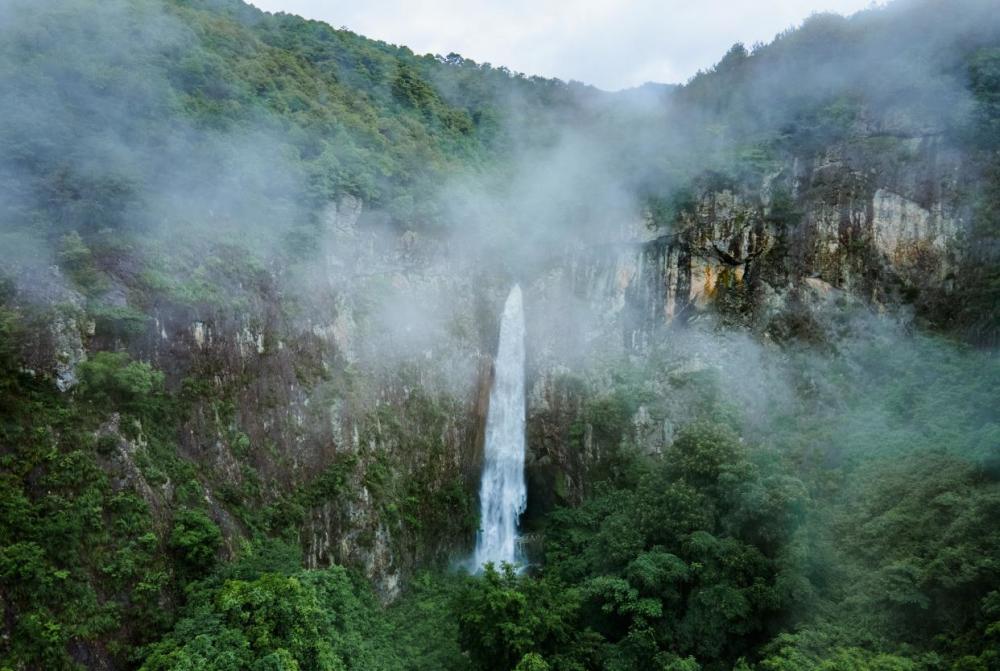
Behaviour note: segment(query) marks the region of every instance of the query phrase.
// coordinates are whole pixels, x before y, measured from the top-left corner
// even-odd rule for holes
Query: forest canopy
[[[0,4],[0,498],[0,669],[547,671],[658,669],[674,671],[1000,671],[1000,261],[1000,13],[986,0],[901,0],[845,17],[819,13],[765,45],[735,45],[712,67],[680,85],[616,92],[518,73],[456,54],[426,55],[293,15],[265,13],[239,0],[10,0]],[[478,525],[476,490],[498,327],[496,298],[518,280],[526,290],[529,342],[527,373],[528,508],[520,523],[528,565],[467,566]],[[876,218],[898,216],[899,232],[862,235]],[[580,350],[611,333],[616,346]]]

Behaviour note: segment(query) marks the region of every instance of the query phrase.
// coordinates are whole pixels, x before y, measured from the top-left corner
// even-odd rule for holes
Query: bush
[[[156,408],[158,397],[162,394],[164,375],[147,363],[132,361],[127,353],[105,352],[97,352],[78,366],[80,382],[77,392],[83,398],[104,410],[120,410],[140,415]]]
[[[239,669],[297,671],[375,671],[400,668],[387,639],[385,623],[371,594],[354,582],[342,567],[320,571],[299,571],[295,574],[265,573],[253,579],[212,580],[194,588],[187,612],[170,634],[152,648],[142,667],[142,671],[164,671],[180,669],[198,669],[206,671],[227,671]]]
[[[491,564],[487,564],[481,577],[470,581],[455,599],[454,612],[459,624],[459,641],[476,669],[506,671],[513,668],[547,669],[546,660],[552,660],[552,668],[584,668],[563,665],[584,664],[592,654],[592,641],[587,632],[578,626],[577,619],[580,604],[577,592],[563,589],[553,582],[518,576],[509,564],[498,570]]]
[[[183,571],[190,576],[197,576],[208,572],[216,562],[218,551],[222,543],[221,533],[217,525],[200,510],[183,509],[176,513],[170,537],[170,546],[177,556]]]

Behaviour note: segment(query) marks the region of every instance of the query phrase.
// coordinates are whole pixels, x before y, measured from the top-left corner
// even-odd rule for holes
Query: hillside
[[[734,45],[714,67],[683,84],[611,93],[446,55],[424,55],[295,16],[266,14],[238,0],[11,0],[0,5],[0,351],[0,669],[738,669],[991,670],[1000,668],[1000,360],[1000,15],[984,0],[902,0],[848,17],[818,14],[765,45]],[[503,301],[515,283],[524,291],[527,507],[520,528],[528,570],[465,571],[480,523],[478,492]]]

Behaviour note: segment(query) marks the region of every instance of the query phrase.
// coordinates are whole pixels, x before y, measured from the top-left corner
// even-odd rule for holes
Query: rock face
[[[32,342],[21,355],[25,371],[35,375],[51,377],[60,391],[67,391],[77,384],[76,366],[86,359],[85,339],[93,334],[94,324],[84,313],[85,298],[72,288],[57,266],[45,264],[36,259],[4,259],[8,271],[15,280],[14,286],[13,305],[27,321]]]
[[[244,314],[163,315],[154,360],[167,371],[188,359],[187,370],[208,371],[215,383],[234,392],[234,414],[226,420],[209,405],[194,415],[184,442],[187,455],[208,464],[221,481],[241,483],[247,462],[262,479],[304,489],[343,468],[337,491],[308,505],[299,533],[307,564],[316,567],[338,562],[360,566],[388,600],[395,596],[405,574],[416,565],[467,552],[475,531],[454,509],[432,524],[402,516],[385,492],[407,481],[423,481],[430,502],[458,486],[472,504],[479,470],[491,357],[495,348],[497,320],[509,280],[480,273],[473,262],[442,255],[436,244],[409,233],[384,234],[364,221],[361,201],[347,197],[327,209],[322,291],[310,285],[308,309],[293,317],[275,308],[279,286],[266,277]],[[697,181],[693,199],[667,230],[655,231],[643,219],[615,226],[622,236],[602,246],[573,249],[537,274],[525,287],[529,369],[529,499],[534,512],[582,497],[589,475],[615,446],[584,420],[585,407],[602,388],[602,362],[625,356],[641,359],[674,328],[712,313],[777,339],[837,295],[881,308],[930,291],[946,291],[956,258],[955,238],[965,224],[955,196],[961,163],[932,136],[892,142],[906,157],[888,168],[882,156],[853,147],[835,147],[810,161],[792,158],[755,182],[733,183],[708,174]],[[685,421],[680,407],[665,420],[643,407],[628,421],[635,444],[649,452],[659,452],[672,441],[673,425]],[[333,389],[349,374],[358,382],[349,393]],[[394,474],[391,486],[374,476],[381,468]],[[242,454],[235,433],[248,436],[250,449]]]
[[[158,302],[146,333],[128,343],[132,354],[166,372],[168,387],[195,392],[196,399],[179,436],[181,454],[201,466],[217,522],[230,536],[243,531],[225,510],[235,491],[253,506],[273,511],[271,532],[298,534],[306,566],[316,568],[338,563],[360,567],[387,601],[398,595],[402,577],[416,565],[445,561],[474,540],[474,492],[485,407],[476,395],[488,373],[490,341],[476,329],[476,275],[419,259],[421,241],[359,226],[364,206],[354,197],[346,197],[326,210],[320,260],[292,275],[280,269],[245,269],[234,259],[215,281],[226,287],[226,303],[183,305],[166,300]]]
[[[387,601],[395,597],[406,574],[417,565],[454,559],[470,549],[475,537],[475,502],[498,316],[512,278],[442,249],[441,243],[379,225],[357,198],[344,197],[323,212],[319,260],[304,268],[255,267],[221,254],[213,281],[227,300],[183,302],[161,295],[149,309],[152,318],[139,336],[124,339],[87,322],[79,295],[57,301],[68,307],[49,317],[27,362],[68,390],[88,349],[122,349],[166,372],[168,387],[193,399],[178,440],[181,456],[198,464],[212,513],[234,548],[245,523],[233,512],[235,491],[249,505],[269,511],[270,532],[297,534],[308,567],[347,562],[364,570]],[[957,198],[961,159],[934,135],[912,137],[870,137],[858,144],[832,147],[816,158],[786,157],[762,175],[737,182],[708,174],[696,180],[691,197],[673,220],[656,230],[643,218],[608,225],[619,234],[602,245],[562,250],[523,282],[527,331],[529,515],[558,503],[578,501],[614,444],[585,418],[610,384],[607,372],[623,358],[643,366],[648,353],[682,326],[711,314],[771,339],[789,336],[830,300],[849,300],[880,309],[947,293],[957,267],[958,240],[968,218]],[[151,486],[133,456],[143,446],[120,437],[115,421],[108,420],[109,467],[160,511],[169,505],[172,485]],[[621,426],[640,450],[657,454],[672,442],[674,427],[685,421],[683,407],[651,409],[642,404]]]
[[[776,327],[773,321],[795,305],[796,299],[818,281],[881,307],[920,302],[925,294],[946,294],[957,269],[959,233],[965,229],[968,216],[958,200],[962,166],[958,153],[943,148],[937,135],[904,139],[891,138],[893,161],[878,152],[882,142],[869,147],[837,146],[810,161],[793,157],[758,181],[737,182],[709,174],[696,181],[694,196],[665,233],[650,241],[623,241],[614,254],[588,266],[587,273],[572,276],[577,291],[591,296],[602,295],[607,310],[618,315],[627,348],[642,349],[659,327],[715,311],[764,333]]]
[[[588,399],[611,387],[599,372],[602,358],[629,357],[642,362],[650,350],[676,336],[678,328],[710,316],[768,339],[823,337],[819,322],[833,304],[864,306],[877,311],[921,310],[925,303],[947,297],[959,267],[961,233],[969,216],[960,203],[961,157],[936,135],[902,137],[873,136],[851,145],[834,146],[814,158],[789,157],[761,177],[738,182],[709,173],[696,180],[691,198],[666,229],[650,239],[634,236],[599,249],[581,250],[528,289],[538,315],[559,315],[568,295],[582,303],[589,320],[575,320],[590,327],[569,336],[555,326],[529,346],[534,383],[529,401],[530,499],[544,506],[556,501],[577,501],[584,493],[589,469],[601,461],[601,443],[588,422],[580,423]],[[672,440],[672,422],[657,422],[640,405],[630,439],[642,450],[656,452]],[[574,337],[584,341],[566,345]]]

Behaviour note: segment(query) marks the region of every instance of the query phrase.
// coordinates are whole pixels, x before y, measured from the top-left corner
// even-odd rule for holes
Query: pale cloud
[[[528,74],[583,81],[608,89],[618,89],[652,81],[678,83],[715,63],[734,42],[768,42],[780,31],[798,24],[815,11],[828,11],[849,14],[872,5],[871,0],[702,0],[695,2],[676,0],[505,0],[250,0],[266,11],[283,11],[330,23],[372,38],[410,47],[417,53],[457,53],[480,62],[488,62]]]

